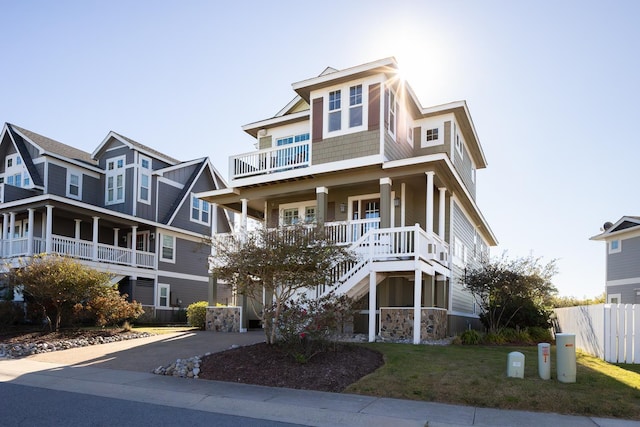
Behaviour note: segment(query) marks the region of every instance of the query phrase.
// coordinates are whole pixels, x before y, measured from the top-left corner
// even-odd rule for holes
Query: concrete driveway
[[[235,345],[243,346],[266,341],[262,330],[243,333],[219,333],[207,331],[194,331],[157,335],[151,337],[71,349],[29,356],[28,359],[41,362],[55,363],[76,366],[87,366],[91,365],[101,368],[145,372],[150,372],[157,367],[167,365],[180,359],[226,350]]]

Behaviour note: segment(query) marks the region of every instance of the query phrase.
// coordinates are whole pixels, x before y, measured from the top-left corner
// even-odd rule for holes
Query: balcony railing
[[[135,251],[135,263],[133,263],[134,255],[134,251],[130,249],[99,243],[96,245],[91,241],[81,240],[63,236],[53,235],[51,241],[51,253],[67,256],[78,259],[110,264],[124,265],[147,268],[154,268],[155,264],[155,253],[139,251]],[[29,253],[29,245],[28,238],[20,238],[2,241],[2,258],[8,258],[33,255],[46,252],[46,243],[45,239],[34,237],[32,247],[31,253]]]
[[[307,167],[311,164],[311,145],[309,141],[302,142],[264,149],[230,157],[229,162],[229,172],[231,180],[241,178],[280,172]]]

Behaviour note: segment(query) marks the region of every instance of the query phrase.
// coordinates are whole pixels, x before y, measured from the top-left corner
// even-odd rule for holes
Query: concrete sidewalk
[[[219,351],[231,345],[261,341],[257,334],[215,334],[200,332],[194,335],[174,334],[124,342],[82,348],[12,360],[0,360],[0,381],[57,390],[255,418],[317,426],[522,426],[590,426],[615,427],[640,426],[639,422],[532,412],[502,410],[353,395],[266,387],[213,381],[184,379],[150,374],[151,369],[175,361],[175,357],[188,357],[204,354],[199,352],[176,356],[183,343],[190,343],[188,351],[204,350],[198,345],[205,345],[207,351]],[[147,358],[144,368],[135,369],[132,360],[140,357]],[[150,355],[160,353],[159,358],[169,358],[160,362]],[[123,369],[112,369],[118,362]]]

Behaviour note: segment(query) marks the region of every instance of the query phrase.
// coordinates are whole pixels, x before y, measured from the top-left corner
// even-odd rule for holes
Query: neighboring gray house
[[[609,222],[604,224],[603,232],[590,238],[591,240],[606,241],[606,303],[640,304],[640,217],[634,216],[624,216],[613,224]]]
[[[256,139],[256,150],[229,158],[229,188],[202,193],[198,196],[226,210],[239,213],[244,225],[249,217],[265,222],[268,227],[286,226],[299,221],[324,227],[329,236],[361,254],[360,262],[336,280],[336,291],[359,299],[362,309],[355,323],[356,332],[368,333],[370,341],[378,334],[408,338],[415,342],[438,335],[458,333],[480,322],[473,296],[464,290],[462,280],[466,266],[479,262],[498,242],[476,203],[477,169],[485,168],[487,163],[466,103],[462,101],[423,108],[408,84],[401,77],[394,57],[342,70],[327,68],[321,75],[292,84],[295,98],[274,116],[243,126],[243,130]]]
[[[113,274],[120,290],[139,302],[159,320],[172,320],[174,312],[196,301],[209,299],[208,257],[212,249],[204,243],[204,236],[210,237],[212,229],[230,230],[224,213],[213,213],[208,203],[194,197],[195,193],[223,188],[224,183],[207,158],[182,162],[111,131],[92,154],[85,152],[6,122],[0,135],[0,253],[5,265],[17,265],[17,259],[41,253],[59,253],[75,258],[87,265]],[[217,224],[212,224],[212,218],[217,218]]]

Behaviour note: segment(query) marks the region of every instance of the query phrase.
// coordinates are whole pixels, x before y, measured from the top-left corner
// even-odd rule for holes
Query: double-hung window
[[[72,198],[77,199],[81,199],[82,195],[82,174],[78,172],[69,170],[67,174],[67,187],[66,196]]]
[[[157,306],[160,307],[169,307],[170,305],[170,285],[166,284],[158,284],[158,297]]]
[[[105,203],[108,204],[123,203],[125,200],[125,156],[109,159],[106,161],[106,180]]]
[[[363,107],[362,98],[362,85],[358,85],[350,87],[349,108],[349,127],[351,128],[355,127],[362,126],[363,121],[362,116]]]
[[[210,204],[203,200],[199,199],[192,194],[191,199],[192,200],[191,207],[191,221],[200,223],[209,225],[209,220]]]
[[[328,130],[329,132],[341,130],[341,90],[337,90],[329,93],[329,119]]]
[[[149,204],[150,202],[151,161],[148,157],[140,156],[139,160],[138,177],[138,201]]]
[[[167,262],[175,262],[175,247],[176,241],[175,237],[170,235],[162,234],[160,253],[160,260]]]

